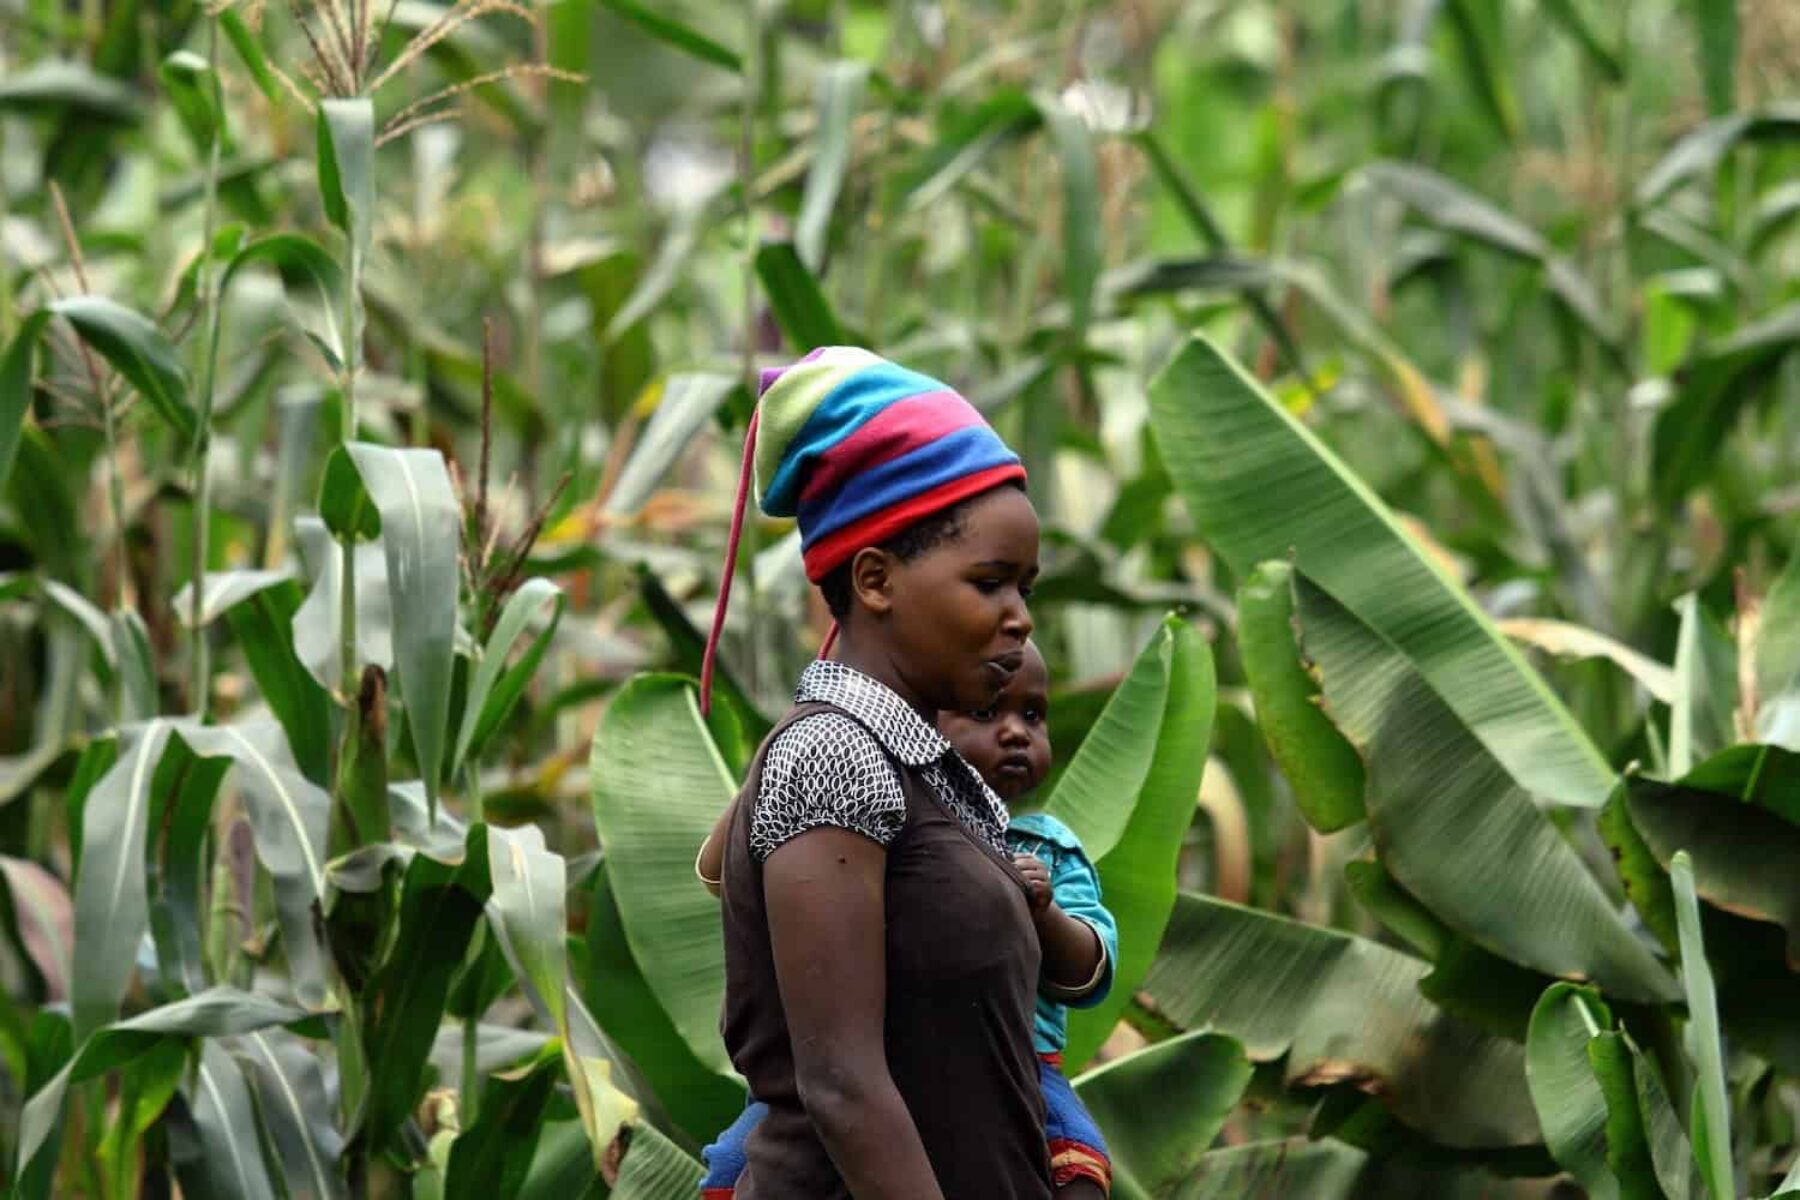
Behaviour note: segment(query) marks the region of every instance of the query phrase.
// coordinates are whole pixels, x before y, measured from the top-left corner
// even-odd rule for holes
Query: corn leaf
[[[1069,329],[1071,340],[1078,346],[1084,343],[1092,315],[1095,289],[1103,263],[1102,231],[1097,154],[1093,136],[1086,123],[1056,98],[1043,96],[1036,101],[1043,125],[1059,162],[1062,193],[1063,285],[1070,312]]]
[[[51,311],[67,320],[84,342],[98,352],[147,402],[175,434],[183,448],[194,443],[199,420],[191,402],[188,376],[172,344],[156,326],[141,314],[100,296],[76,296],[51,303]]]
[[[1682,976],[1687,1002],[1691,1043],[1696,1061],[1693,1131],[1695,1160],[1714,1200],[1731,1200],[1738,1195],[1731,1159],[1730,1113],[1715,986],[1705,952],[1692,861],[1685,850],[1674,853],[1670,866],[1681,949]]]
[[[70,993],[76,1039],[83,1040],[115,1018],[137,960],[137,949],[149,922],[145,877],[145,847],[152,805],[151,784],[172,730],[170,722],[157,720],[125,731],[120,758],[94,786],[83,807],[80,830],[81,866],[75,885],[75,958]]]
[[[291,618],[296,656],[317,685],[329,691],[342,687],[340,641],[343,548],[320,518],[309,516],[296,519],[295,532],[299,550],[308,570],[309,590]],[[379,540],[355,544],[356,638],[356,662],[391,669],[394,662],[393,627],[386,551]]]
[[[314,1037],[324,1032],[315,1016],[264,996],[225,986],[218,986],[96,1030],[54,1077],[32,1095],[20,1117],[16,1160],[22,1167],[36,1156],[60,1116],[66,1089],[125,1065],[171,1039],[185,1040],[245,1033],[274,1026],[301,1027]]]
[[[461,577],[458,557],[463,515],[442,456],[435,450],[389,448],[366,443],[352,443],[333,452],[321,490],[320,511],[335,534],[368,529],[366,514],[378,514],[381,542],[386,560],[390,611],[406,615],[392,630],[396,678],[429,804],[435,808],[445,761]]]
[[[110,76],[97,73],[85,63],[53,59],[47,59],[9,73],[8,77],[0,82],[0,110],[28,114],[72,112],[122,122],[136,122],[145,111],[140,98],[134,90]]]
[[[818,347],[840,344],[845,340],[842,329],[817,280],[801,259],[791,242],[765,243],[758,251],[755,262],[757,272],[775,318],[794,350],[803,353]]]
[[[813,160],[809,170],[796,223],[795,241],[801,260],[815,275],[823,269],[832,213],[843,184],[851,156],[852,125],[869,76],[866,64],[849,60],[830,63],[819,76]]]
[[[284,578],[268,587],[259,588],[224,610],[260,695],[281,725],[296,763],[310,782],[327,785],[331,750],[331,700],[301,661],[296,650],[295,618],[302,604],[300,589],[293,580]]]
[[[18,450],[25,419],[30,407],[37,345],[41,333],[53,314],[48,309],[41,309],[22,320],[0,361],[0,489],[4,488]]]
[[[335,1125],[333,1096],[328,1092],[317,1053],[281,1028],[248,1032],[227,1042],[251,1086],[263,1127],[267,1130],[286,1193],[293,1200],[336,1200],[348,1193],[338,1165],[344,1142]]]
[[[526,580],[509,596],[476,668],[465,697],[462,718],[449,769],[454,777],[468,757],[478,757],[483,746],[508,716],[533,677],[556,630],[566,602],[565,594],[552,581],[539,577]],[[508,668],[506,660],[513,647],[534,622],[541,625],[517,663]]]
[[[211,1195],[249,1200],[274,1200],[277,1194],[264,1159],[252,1096],[239,1066],[214,1038],[201,1043],[200,1059],[188,1090],[188,1100],[205,1154],[201,1170],[212,1186]]]
[[[413,854],[403,873],[393,941],[364,991],[362,1042],[368,1066],[368,1091],[355,1133],[373,1147],[385,1147],[398,1137],[424,1091],[426,1066],[453,980],[492,890],[486,825],[471,828],[458,862],[444,861],[425,853]]]
[[[174,110],[197,154],[203,157],[210,154],[215,137],[220,139],[222,151],[230,152],[225,139],[224,116],[218,104],[221,97],[217,76],[204,58],[190,50],[178,50],[163,60],[157,73]]]
[[[742,72],[741,57],[734,51],[666,13],[661,6],[652,7],[635,0],[601,0],[603,7],[641,29],[657,40],[697,59],[732,72]]]
[[[71,954],[74,933],[73,900],[63,882],[41,865],[27,860],[0,854],[0,880],[4,881],[11,922],[19,941],[43,983],[46,998],[53,1003],[68,997],[72,965]]]
[[[674,375],[661,383],[658,402],[605,501],[602,511],[611,516],[632,516],[641,510],[676,461],[691,447],[695,436],[707,425],[740,382],[735,378],[724,374],[686,373]]]
[[[354,256],[365,260],[372,240],[375,205],[374,161],[375,122],[372,102],[365,98],[328,98],[319,103],[316,131],[320,196],[328,219],[348,237]]]
[[[489,1076],[483,1083],[475,1124],[457,1135],[452,1145],[445,1175],[444,1200],[486,1200],[517,1195],[531,1163],[544,1124],[543,1118],[552,1098],[560,1052],[552,1046],[518,1069]]]
[[[1714,116],[1732,112],[1735,102],[1735,73],[1739,39],[1738,15],[1735,0],[1687,0],[1686,5],[1695,23],[1702,78],[1709,111]]]

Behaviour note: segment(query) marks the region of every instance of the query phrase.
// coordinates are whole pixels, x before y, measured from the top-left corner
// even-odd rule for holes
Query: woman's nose
[[[1029,638],[1034,628],[1034,624],[1024,598],[1020,597],[1009,605],[1003,618],[1003,631],[1010,637],[1016,638],[1022,642]]]

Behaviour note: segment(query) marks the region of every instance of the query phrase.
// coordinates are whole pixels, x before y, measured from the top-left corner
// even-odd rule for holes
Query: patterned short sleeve
[[[874,736],[854,719],[827,711],[798,720],[775,739],[765,758],[750,830],[751,851],[760,862],[793,837],[820,826],[833,826],[859,833],[885,847],[898,835],[905,823],[905,802],[897,772]]]

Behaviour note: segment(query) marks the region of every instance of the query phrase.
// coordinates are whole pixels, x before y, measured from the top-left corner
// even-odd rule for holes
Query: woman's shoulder
[[[768,746],[752,814],[751,845],[758,858],[763,858],[788,840],[812,828],[829,825],[861,833],[886,847],[904,827],[906,807],[900,776],[873,733],[846,713],[827,710],[801,716],[778,733]]]
[[[814,705],[812,710],[793,719],[770,740],[765,757],[765,778],[770,770],[786,770],[810,761],[846,758],[857,761],[886,762],[880,742],[868,728],[849,714],[833,707]]]

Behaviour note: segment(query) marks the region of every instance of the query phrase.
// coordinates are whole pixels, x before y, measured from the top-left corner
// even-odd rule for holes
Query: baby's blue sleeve
[[[1099,876],[1076,834],[1065,823],[1041,811],[1013,817],[1007,832],[1009,847],[1016,853],[1035,855],[1050,868],[1053,900],[1065,913],[1091,926],[1101,942],[1103,959],[1097,980],[1090,985],[1071,990],[1043,981],[1039,986],[1043,999],[1077,1008],[1095,1007],[1106,998],[1112,985],[1118,953],[1117,921],[1103,903]]]
[[[1118,935],[1116,921],[1102,901],[1101,887],[1097,872],[1079,845],[1059,847],[1052,873],[1053,899],[1064,912],[1092,926],[1100,940],[1105,959],[1097,985],[1079,997],[1063,994],[1058,997],[1072,1008],[1096,1007],[1110,993],[1118,952]]]

